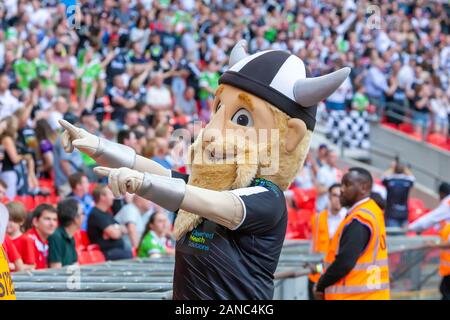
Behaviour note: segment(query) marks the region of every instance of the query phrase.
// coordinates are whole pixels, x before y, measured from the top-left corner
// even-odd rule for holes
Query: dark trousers
[[[114,248],[103,252],[104,253],[106,260],[116,260],[129,259],[133,258],[132,253],[130,250],[122,248]]]
[[[315,300],[313,292],[313,287],[314,289],[315,282],[312,282],[308,277],[308,296],[309,300]]]
[[[440,286],[440,291],[442,295],[442,300],[450,300],[450,275],[448,276],[443,277]]]

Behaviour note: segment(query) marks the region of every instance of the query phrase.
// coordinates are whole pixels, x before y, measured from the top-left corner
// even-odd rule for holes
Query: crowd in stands
[[[93,172],[95,161],[78,151],[66,153],[61,144],[59,119],[64,119],[94,134],[132,147],[138,153],[174,170],[185,171],[185,162],[178,156],[181,142],[170,140],[171,132],[183,127],[192,132],[194,121],[208,122],[211,114],[212,100],[221,72],[226,69],[230,50],[239,39],[247,39],[249,53],[270,49],[290,50],[304,61],[311,76],[322,75],[342,66],[352,66],[351,76],[323,105],[322,116],[338,112],[354,113],[363,118],[369,112],[396,124],[405,121],[404,115],[411,114],[415,126],[447,135],[450,107],[449,103],[450,45],[448,4],[437,1],[382,1],[383,5],[367,10],[373,3],[368,1],[306,0],[267,1],[259,0],[226,1],[220,0],[78,0],[77,14],[69,14],[63,0],[5,0],[0,5],[0,197],[10,211],[8,234],[18,253],[12,260],[15,270],[62,266],[75,262],[74,243],[81,233],[89,239],[83,246],[96,245],[107,260],[140,256],[173,254],[173,241],[170,235],[174,215],[137,196],[116,199]],[[294,184],[304,189],[317,188],[317,210],[326,205],[328,187],[340,180],[341,173],[336,167],[336,155],[324,146],[320,149],[317,161],[310,156]]]

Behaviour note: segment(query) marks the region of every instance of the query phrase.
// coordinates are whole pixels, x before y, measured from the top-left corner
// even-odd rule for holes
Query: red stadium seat
[[[406,123],[402,123],[398,125],[398,129],[403,132],[407,134],[411,134],[414,133],[414,128],[412,124]]]
[[[81,265],[91,264],[92,263],[91,258],[90,252],[87,251],[86,248],[84,248],[80,250],[77,250],[78,262]]]
[[[29,195],[24,195],[26,196],[16,196],[14,200],[15,201],[22,202],[24,205],[27,211],[31,211],[35,209],[36,205],[35,204],[35,200],[33,196]]]
[[[392,123],[385,122],[387,123],[382,123],[383,126],[389,128],[389,129],[393,129],[398,130],[398,126],[396,124]]]
[[[89,239],[86,231],[80,230],[76,232],[75,232],[74,236],[76,247],[83,247],[87,248],[90,244],[90,240]]]
[[[409,222],[413,222],[414,221],[424,214],[426,211],[423,201],[419,199],[415,198],[411,198],[408,202],[409,216]]]
[[[92,244],[87,247],[87,252],[88,250],[91,260],[91,262],[92,264],[97,263],[101,263],[106,261],[105,257],[97,244]]]
[[[428,136],[427,141],[431,144],[441,148],[446,149],[448,148],[447,139],[445,136],[438,133],[433,133]]]

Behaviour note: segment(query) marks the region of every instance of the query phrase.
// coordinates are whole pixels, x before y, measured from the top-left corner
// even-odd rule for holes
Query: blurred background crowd
[[[22,257],[23,265],[18,268],[56,266],[73,263],[78,254],[72,250],[73,236],[80,228],[86,231],[89,240],[78,238],[87,248],[93,242],[107,259],[121,259],[134,255],[173,254],[170,230],[174,215],[137,196],[116,200],[92,171],[96,162],[81,152],[65,153],[61,145],[59,119],[64,119],[92,133],[134,148],[137,153],[154,160],[169,169],[187,171],[183,160],[179,155],[183,142],[171,140],[172,131],[181,128],[189,129],[194,140],[194,121],[205,123],[210,119],[212,100],[222,71],[226,69],[230,50],[239,39],[247,39],[249,53],[270,49],[290,50],[304,61],[311,76],[318,76],[345,66],[352,67],[351,76],[337,91],[319,106],[319,117],[326,126],[330,138],[358,148],[368,148],[369,121],[384,121],[396,126],[408,124],[419,134],[437,134],[448,140],[450,111],[450,42],[449,5],[444,1],[410,1],[296,0],[276,1],[254,0],[229,1],[213,0],[78,0],[75,12],[68,13],[66,5],[72,1],[40,0],[4,0],[0,5],[0,199],[11,204],[9,233]],[[331,152],[320,155],[314,167],[310,159],[296,181],[304,189],[317,188],[317,211],[327,204],[327,188],[341,179],[333,170],[336,155]],[[34,258],[25,258],[30,237],[35,251]]]

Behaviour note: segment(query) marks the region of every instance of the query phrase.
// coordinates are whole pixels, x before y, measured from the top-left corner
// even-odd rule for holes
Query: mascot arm
[[[117,143],[112,142],[108,140],[89,133],[85,130],[77,127],[64,120],[58,121],[64,129],[62,136],[62,144],[65,151],[69,153],[73,151],[75,147],[88,155],[101,165],[114,168],[124,167],[163,176],[171,176],[171,171],[163,167],[157,163],[149,159],[143,157],[136,154],[135,150],[130,147]]]
[[[99,175],[108,177],[108,183],[113,193],[116,197],[127,193],[135,193],[144,198],[154,202],[159,205],[171,211],[175,211],[181,209],[193,213],[233,230],[237,228],[242,222],[244,215],[244,208],[237,196],[227,191],[220,192],[197,187],[186,184],[184,180],[180,179],[140,172],[126,168],[115,169],[103,167],[98,167],[93,170]]]

